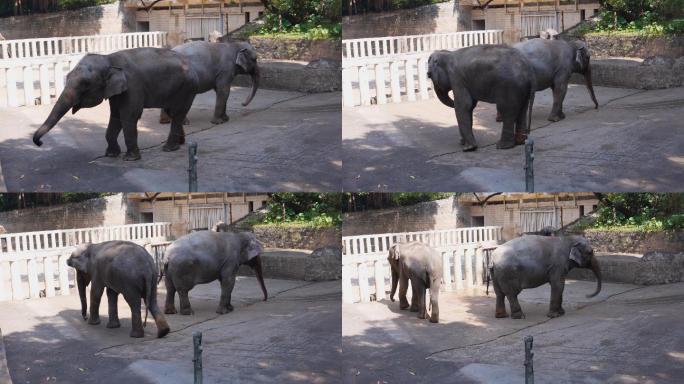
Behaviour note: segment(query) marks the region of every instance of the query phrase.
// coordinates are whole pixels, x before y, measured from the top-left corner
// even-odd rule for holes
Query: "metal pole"
[[[533,139],[527,139],[525,142],[525,176],[526,192],[534,192],[534,172],[533,168],[534,154],[534,143]]]
[[[526,336],[524,340],[525,348],[525,384],[534,384],[533,358],[534,354],[532,351],[533,345],[533,336]]]
[[[194,384],[202,384],[203,380],[202,365],[202,353],[203,349],[202,344],[202,333],[198,331],[193,333],[193,342],[194,356],[193,360],[194,366]]]
[[[189,172],[189,192],[197,192],[198,187],[197,182],[197,159],[198,161],[197,152],[197,143],[191,142],[188,147],[189,163],[188,174]]]

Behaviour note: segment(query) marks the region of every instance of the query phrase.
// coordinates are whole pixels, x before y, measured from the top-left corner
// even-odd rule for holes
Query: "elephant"
[[[426,289],[430,289],[430,299],[431,315],[429,319],[431,323],[439,323],[439,308],[438,301],[443,273],[443,267],[441,255],[433,248],[426,244],[419,242],[395,243],[389,250],[388,259],[391,269],[391,275],[392,283],[391,287],[390,300],[394,302],[394,295],[399,284],[399,292],[400,310],[408,309],[409,305],[406,296],[409,279],[411,283],[412,295],[411,312],[418,312],[418,318],[427,319],[426,300]]]
[[[536,91],[541,91],[550,87],[553,92],[553,105],[548,120],[554,122],[560,121],[565,118],[562,108],[568,85],[572,73],[578,73],[584,76],[586,85],[596,110],[599,106],[594,92],[591,73],[590,54],[586,43],[580,40],[572,41],[543,39],[537,38],[515,44],[514,48],[520,51],[528,60],[532,66],[536,77]]]
[[[220,124],[229,120],[226,111],[226,105],[230,92],[231,84],[236,75],[247,74],[251,76],[252,84],[252,90],[242,105],[247,106],[252,100],[258,88],[260,77],[256,50],[248,42],[240,41],[234,41],[223,43],[216,43],[200,41],[186,43],[176,47],[172,50],[185,56],[189,61],[191,68],[198,77],[198,86],[197,93],[203,93],[213,89],[216,93],[216,99],[214,113],[211,123]],[[160,123],[168,123],[170,119],[163,109],[160,118]]]
[[[546,316],[553,318],[563,315],[565,311],[562,307],[562,298],[566,277],[569,271],[574,268],[587,268],[592,270],[597,279],[597,287],[595,292],[586,297],[595,297],[601,291],[601,268],[587,239],[581,236],[551,236],[525,235],[509,241],[499,246],[492,254],[490,270],[496,297],[496,305],[495,318],[508,317],[505,306],[504,297],[508,299],[513,319],[525,318],[517,298],[518,294],[524,289],[533,288],[549,283],[551,287],[550,309]]]
[[[483,101],[496,104],[497,110],[503,117],[503,128],[500,141],[496,144],[498,149],[512,148],[517,144],[524,144],[529,131],[532,105],[534,101],[534,73],[528,61],[518,50],[502,45],[482,45],[464,48],[454,51],[439,50],[432,53],[429,58],[427,76],[432,80],[435,92],[441,102],[455,111],[464,152],[478,149],[472,129],[472,113],[478,101]],[[454,100],[450,98],[449,91],[454,91]]]
[[[174,302],[175,293],[178,292],[180,303],[180,314],[189,315],[193,313],[189,302],[188,293],[195,285],[208,283],[218,279],[221,285],[221,297],[215,313],[224,314],[233,310],[231,303],[231,296],[239,266],[245,264],[253,269],[266,301],[268,297],[263,278],[261,258],[262,248],[252,232],[217,232],[205,230],[196,232],[180,237],[169,246],[165,254],[164,277],[167,292],[165,308],[165,314],[173,314],[177,313]]]
[[[137,122],[140,118],[144,108],[164,108],[172,118],[172,123],[168,138],[163,148],[164,151],[175,151],[186,141],[182,124],[197,92],[198,79],[191,67],[188,58],[169,49],[157,48],[135,48],[119,51],[108,55],[92,54],[86,55],[67,76],[65,86],[50,114],[38,130],[34,133],[33,142],[38,146],[42,145],[41,137],[54,127],[70,108],[74,114],[81,108],[90,108],[99,105],[105,99],[109,99],[110,117],[105,136],[108,145],[104,155],[117,158],[121,151],[117,139],[122,129],[127,150],[123,160],[137,160],[141,158],[137,140]]]
[[[86,243],[78,245],[67,261],[67,265],[76,269],[77,286],[81,303],[81,316],[92,325],[100,324],[99,311],[100,300],[106,287],[109,309],[109,317],[107,328],[120,328],[117,306],[118,295],[122,294],[130,307],[132,315],[132,329],[129,336],[136,338],[144,337],[143,324],[141,318],[141,299],[145,301],[146,309],[145,324],[147,319],[147,311],[151,312],[157,327],[157,337],[161,338],[168,334],[170,330],[169,326],[157,303],[157,273],[153,258],[142,246],[126,241],[108,241],[96,244]],[[91,283],[90,296],[90,318],[87,314],[86,286]]]

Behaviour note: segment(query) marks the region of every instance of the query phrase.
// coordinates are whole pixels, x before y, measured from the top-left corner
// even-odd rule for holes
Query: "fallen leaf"
[[[82,372],[85,372],[85,369],[84,368],[80,368],[78,369]]]
[[[412,179],[415,179],[415,176],[410,175],[409,177]]]
[[[78,176],[74,175],[72,175],[73,178],[77,180],[81,180],[80,179]]]
[[[410,371],[409,372],[410,374],[415,376],[416,374],[414,372]]]
[[[19,179],[23,179],[25,176],[23,173],[19,178]]]

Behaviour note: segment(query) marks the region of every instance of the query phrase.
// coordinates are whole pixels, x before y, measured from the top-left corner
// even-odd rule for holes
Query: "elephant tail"
[[[154,279],[151,280],[145,279],[145,291],[146,295],[145,297],[146,309],[144,322],[143,326],[146,327],[149,309],[153,304],[154,306],[153,300],[156,300],[156,285],[154,285]]]
[[[168,261],[163,262],[163,266],[159,272],[159,276],[157,281],[157,285],[161,282],[162,278],[166,275],[168,267]]]
[[[528,107],[527,124],[526,130],[525,134],[530,134],[531,132],[531,124],[533,107],[536,90],[536,79],[535,81],[534,77],[530,83],[530,94]]]

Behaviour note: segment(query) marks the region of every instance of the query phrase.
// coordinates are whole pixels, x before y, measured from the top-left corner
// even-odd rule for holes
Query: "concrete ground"
[[[523,292],[519,297],[526,320],[494,319],[495,296],[469,296],[446,293],[440,294],[440,324],[434,324],[416,318],[414,313],[398,310],[398,302],[383,301],[360,304],[343,304],[343,383],[407,383],[424,382],[508,384],[524,382],[524,336],[534,336],[534,360],[535,382],[560,384],[571,383],[680,383],[684,373],[684,323],[680,320],[684,309],[684,283],[653,286],[641,286],[607,283],[599,295],[591,299],[584,298],[595,289],[595,283],[569,280],[566,285],[564,299],[565,316],[553,319],[546,318],[550,291],[548,285]]]
[[[210,124],[214,106],[214,93],[210,92],[197,96],[189,114],[190,124],[185,127],[187,142],[198,142],[198,186],[200,191],[339,191],[341,183],[340,108],[342,95],[338,92],[311,94],[260,89],[249,107],[239,105],[245,98],[250,88],[233,87],[228,104],[230,121],[219,125]],[[138,125],[142,160],[132,162],[103,157],[106,146],[104,136],[109,116],[108,102],[93,108],[80,110],[76,115],[68,114],[44,137],[43,147],[34,146],[31,139],[34,132],[49,114],[51,106],[0,109],[0,123],[5,129],[0,130],[0,160],[7,189],[13,191],[103,191],[188,190],[188,145],[175,152],[163,152],[161,148],[169,132],[169,126],[158,124],[159,109],[146,109]],[[120,145],[125,149],[122,134],[119,138]]]
[[[156,327],[150,317],[143,339],[130,339],[130,312],[124,300],[119,299],[119,313],[122,325],[119,329],[106,329],[107,306],[105,297],[100,307],[101,325],[87,325],[80,315],[78,295],[1,303],[0,320],[10,373],[15,384],[52,382],[67,383],[171,383],[191,383],[193,379],[193,331],[203,332],[203,357],[204,383],[262,383],[282,382],[331,383],[340,381],[341,294],[339,281],[323,282],[266,279],[265,283],[269,293],[269,300],[265,302],[255,278],[239,276],[233,294],[234,312],[223,315],[215,314],[219,293],[218,282],[197,286],[191,292],[190,299],[194,312],[193,316],[166,315],[172,332],[163,339],[155,339]],[[161,284],[159,298],[163,303],[164,292]]]
[[[571,84],[564,105],[565,119],[554,124],[546,120],[551,108],[552,96],[549,90],[536,93],[530,137],[535,140],[535,189],[546,191],[667,191],[679,189],[684,171],[684,136],[679,128],[684,117],[684,87],[649,91],[630,89],[594,87],[600,106],[596,111],[584,86]],[[524,190],[524,147],[520,146],[506,150],[496,150],[495,145],[500,136],[502,124],[495,121],[495,105],[480,102],[474,112],[474,133],[480,148],[474,152],[462,153],[454,111],[434,100],[348,108],[343,108],[343,188],[348,191],[425,191]]]

